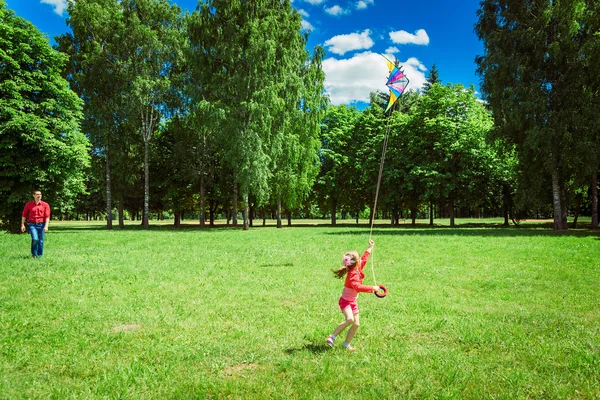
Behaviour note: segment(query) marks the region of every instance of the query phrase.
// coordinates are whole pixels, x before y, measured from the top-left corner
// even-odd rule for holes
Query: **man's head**
[[[32,191],[32,195],[35,201],[38,202],[41,200],[42,196],[42,194],[40,190],[37,189]]]

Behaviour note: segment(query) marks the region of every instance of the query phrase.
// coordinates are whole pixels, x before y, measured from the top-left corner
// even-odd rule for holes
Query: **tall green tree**
[[[131,110],[129,117],[138,122],[138,127],[144,143],[144,202],[142,223],[144,227],[148,227],[149,200],[150,193],[149,174],[149,159],[150,141],[156,133],[160,121],[166,110],[165,102],[171,89],[171,75],[174,67],[183,56],[183,19],[180,8],[165,0],[122,0],[121,4],[123,11],[125,28],[128,33],[128,52],[125,59],[131,81],[131,86],[128,92]]]
[[[201,5],[196,17],[197,21],[193,26],[192,45],[212,73],[207,83],[208,98],[220,108],[225,118],[221,119],[220,138],[223,160],[232,177],[232,213],[236,224],[237,206],[240,196],[244,209],[244,230],[249,228],[249,200],[251,196],[259,203],[264,203],[270,194],[271,161],[270,150],[271,136],[277,112],[285,102],[281,100],[281,70],[289,66],[286,54],[293,60],[295,51],[282,49],[285,37],[295,37],[299,20],[289,1],[263,0],[253,2],[239,1],[212,0]],[[292,82],[287,75],[284,82]]]
[[[12,232],[18,232],[21,211],[25,201],[29,201],[31,190],[38,188],[44,192],[50,202],[53,197],[61,199],[64,204],[85,190],[84,170],[89,164],[88,141],[79,129],[82,116],[82,103],[61,74],[68,57],[51,47],[47,39],[30,23],[7,9],[4,1],[0,0],[0,218],[2,228]]]
[[[437,83],[441,84],[442,82],[439,77],[439,73],[436,64],[433,64],[426,78],[426,82],[423,85],[423,92],[426,93],[431,89],[432,85],[436,84]]]
[[[590,55],[585,53],[585,44],[590,40],[598,41],[583,22],[591,7],[597,11],[597,3],[583,0],[531,1],[486,0],[481,2],[475,31],[484,44],[484,54],[476,59],[479,73],[482,77],[482,91],[495,117],[498,134],[516,146],[520,169],[527,182],[543,188],[550,181],[552,198],[555,230],[566,230],[569,183],[581,172],[581,165],[589,146],[587,140],[589,126],[580,119],[580,113],[585,114],[591,105],[585,91]]]
[[[73,31],[57,37],[58,48],[70,56],[66,74],[71,87],[84,102],[84,119],[82,127],[92,143],[92,152],[98,156],[97,161],[104,163],[104,192],[106,204],[106,217],[107,229],[112,229],[113,197],[114,186],[124,188],[128,186],[123,182],[115,184],[112,178],[130,180],[129,168],[131,159],[130,146],[135,146],[135,142],[128,137],[131,132],[127,115],[127,101],[124,94],[130,83],[125,62],[121,55],[126,37],[121,4],[116,0],[81,0],[69,3],[67,24]],[[120,208],[124,207],[121,193]]]
[[[447,204],[452,226],[454,226],[455,208],[462,203],[463,205],[476,204],[482,201],[482,188],[488,184],[490,159],[493,154],[487,146],[486,138],[494,123],[488,111],[478,100],[474,93],[474,89],[452,84],[444,85],[434,84],[426,95],[422,96],[420,104],[414,115],[414,122],[418,127],[419,135],[413,136],[416,142],[410,146],[416,146],[423,150],[423,157],[415,161],[420,175],[427,177],[428,197],[435,198]]]
[[[286,43],[296,43],[296,47],[286,46],[289,54],[282,54],[281,59],[287,62],[281,62],[278,96],[273,103],[280,106],[275,108],[271,140],[271,150],[273,194],[275,198],[277,227],[282,227],[282,205],[289,212],[299,206],[310,192],[320,168],[318,153],[320,146],[320,122],[325,111],[326,101],[323,95],[324,89],[324,76],[321,65],[324,54],[322,47],[316,47],[312,58],[305,50],[305,38],[299,34],[300,16],[294,12],[295,23],[289,25],[289,33],[279,40]]]
[[[331,225],[336,225],[338,212],[351,202],[351,197],[354,193],[351,186],[353,179],[355,168],[352,167],[356,159],[355,152],[361,144],[353,142],[353,133],[360,114],[356,108],[343,105],[338,106],[329,106],[321,125],[321,150],[320,154],[321,166],[315,189],[321,211],[331,213]]]
[[[416,225],[416,217],[417,209],[426,192],[427,178],[425,161],[428,159],[427,148],[421,144],[424,137],[417,123],[418,119],[413,116],[417,103],[413,103],[412,107],[406,109],[402,112],[394,112],[385,124],[389,124],[390,134],[382,180],[383,201],[392,217],[392,224],[398,223],[403,208],[409,208],[411,212],[412,223]],[[408,97],[416,93],[412,91],[404,94]]]

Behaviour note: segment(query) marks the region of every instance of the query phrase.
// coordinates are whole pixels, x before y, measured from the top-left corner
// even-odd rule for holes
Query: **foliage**
[[[82,115],[82,104],[61,74],[66,57],[50,47],[48,41],[31,23],[14,15],[2,1],[0,5],[0,218],[4,229],[15,231],[19,230],[20,214],[25,202],[31,200],[31,189],[41,189],[49,202],[56,198],[54,206],[63,210],[71,209],[73,199],[85,189],[85,168],[89,164],[88,141],[80,131],[80,122]]]
[[[431,68],[428,74],[427,79],[423,86],[423,92],[426,93],[431,89],[432,85],[433,85],[437,83],[441,84],[442,82],[439,77],[439,72],[435,63],[434,63]]]
[[[338,208],[349,204],[353,196],[358,196],[358,191],[354,189],[353,184],[357,183],[355,178],[357,169],[357,159],[355,155],[364,144],[354,140],[353,135],[355,123],[360,115],[356,108],[342,105],[328,107],[321,126],[321,169],[315,186],[320,208],[323,213],[330,212],[332,222],[335,226]]]
[[[322,205],[333,213],[337,210],[351,210],[357,214],[367,206],[373,206],[385,134],[389,134],[388,148],[384,162],[381,185],[381,204],[393,221],[397,221],[403,208],[411,208],[413,218],[416,218],[416,208],[426,200],[447,203],[452,213],[455,206],[483,206],[492,203],[496,191],[500,191],[499,182],[495,180],[493,163],[500,158],[497,154],[498,148],[490,145],[486,141],[493,124],[490,114],[475,96],[473,88],[467,89],[459,85],[433,84],[428,93],[399,106],[405,112],[395,112],[386,121],[377,101],[371,107],[359,113],[345,106],[330,107],[324,122],[322,142],[322,159],[323,166],[316,189]]]
[[[568,182],[584,174],[588,183],[590,175],[598,170],[598,155],[588,149],[597,147],[597,122],[593,115],[597,101],[598,84],[588,78],[597,68],[596,56],[597,40],[593,37],[598,27],[597,15],[597,3],[580,0],[525,2],[514,2],[503,0],[486,0],[481,3],[476,31],[484,43],[484,54],[476,59],[483,79],[482,91],[494,114],[498,134],[516,147],[521,172],[525,185],[551,187],[544,182],[551,182],[555,229],[560,230],[567,229],[566,220],[568,200],[570,193]]]

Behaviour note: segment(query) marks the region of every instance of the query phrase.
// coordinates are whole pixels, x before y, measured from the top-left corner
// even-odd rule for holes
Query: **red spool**
[[[378,285],[380,289],[380,291],[374,291],[375,296],[379,297],[377,298],[383,298],[387,296],[388,290],[385,286],[381,285]]]

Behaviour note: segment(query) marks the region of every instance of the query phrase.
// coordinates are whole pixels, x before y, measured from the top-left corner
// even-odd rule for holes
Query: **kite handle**
[[[388,290],[386,287],[387,286],[379,285],[380,289],[379,291],[374,291],[375,296],[379,298],[383,298],[387,296]]]

